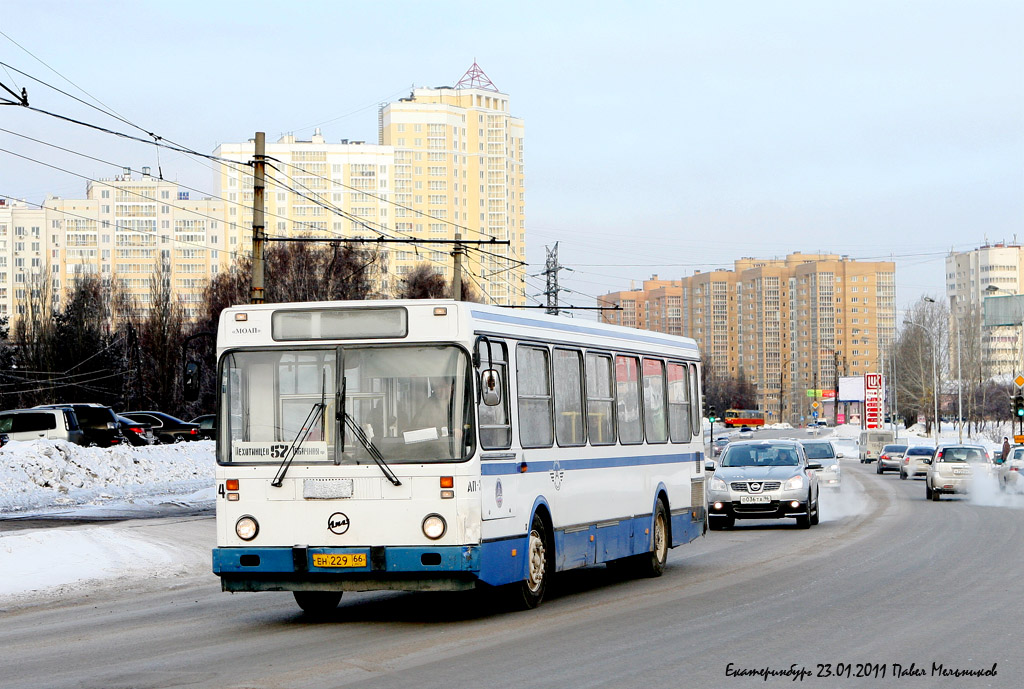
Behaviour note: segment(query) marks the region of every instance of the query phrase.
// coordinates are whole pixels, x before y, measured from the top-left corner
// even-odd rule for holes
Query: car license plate
[[[313,553],[313,564],[315,567],[330,568],[343,568],[366,567],[367,561],[365,553],[346,553],[342,554],[336,553]]]
[[[750,495],[746,496],[741,496],[740,499],[741,504],[763,504],[770,503],[770,497],[766,495]]]
[[[954,469],[953,473],[956,475],[960,475],[969,474],[970,472],[969,470],[965,469]]]

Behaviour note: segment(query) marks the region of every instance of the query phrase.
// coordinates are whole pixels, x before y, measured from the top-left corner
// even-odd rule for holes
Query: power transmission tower
[[[553,315],[558,315],[560,311],[558,300],[558,292],[565,289],[558,286],[558,272],[561,270],[572,270],[559,264],[558,259],[558,242],[552,247],[545,247],[546,251],[546,261],[544,273],[546,277],[546,288],[543,294],[546,298],[545,313]]]

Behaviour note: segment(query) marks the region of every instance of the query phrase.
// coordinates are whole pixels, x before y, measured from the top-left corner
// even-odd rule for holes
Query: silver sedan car
[[[734,526],[736,519],[760,519],[795,518],[799,527],[807,528],[819,522],[819,491],[816,471],[822,468],[820,462],[808,460],[800,443],[792,440],[753,440],[729,443],[707,485],[709,528],[716,529]]]

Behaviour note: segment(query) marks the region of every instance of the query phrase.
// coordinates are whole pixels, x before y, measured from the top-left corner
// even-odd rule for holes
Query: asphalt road
[[[225,594],[212,575],[185,578],[171,588],[155,582],[0,614],[0,687],[137,689],[175,687],[325,689],[331,687],[706,687],[802,686],[821,687],[1018,687],[1024,684],[1024,651],[1020,635],[1021,576],[1024,566],[1024,495],[1012,506],[981,506],[963,498],[926,502],[923,482],[876,475],[873,467],[846,458],[843,494],[822,494],[823,522],[809,530],[797,530],[792,523],[748,522],[672,551],[664,577],[644,580],[623,579],[601,566],[560,575],[550,598],[536,611],[508,613],[489,597],[478,594],[347,593],[334,618],[320,623],[302,617],[289,594]],[[804,679],[729,675],[729,671],[807,669]],[[933,662],[949,670],[997,669],[994,677],[945,677],[932,675]],[[210,519],[181,521],[199,539],[213,539]],[[912,665],[926,676],[892,677],[898,663],[906,673]],[[856,677],[868,664],[873,677]]]

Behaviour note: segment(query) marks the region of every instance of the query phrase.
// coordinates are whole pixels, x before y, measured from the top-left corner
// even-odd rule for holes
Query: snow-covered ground
[[[0,518],[29,518],[42,515],[117,516],[146,515],[168,505],[205,510],[214,505],[214,442],[206,441],[146,447],[85,448],[59,441],[39,441],[10,443],[0,449]],[[26,530],[6,528],[0,520],[0,606],[41,598],[58,596],[105,581],[158,577],[176,577],[209,569],[211,541],[201,544],[181,542],[171,530],[158,527],[137,528],[136,522]]]

